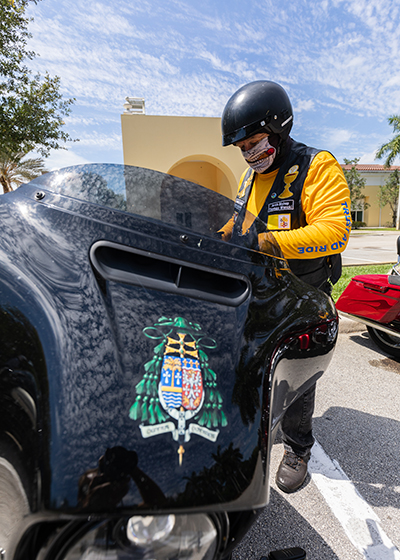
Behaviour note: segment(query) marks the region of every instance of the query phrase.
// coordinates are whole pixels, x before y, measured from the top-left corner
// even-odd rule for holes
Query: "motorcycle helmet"
[[[291,103],[285,90],[278,84],[271,81],[260,81],[249,83],[240,88],[227,102],[222,115],[222,145],[227,146],[260,132],[266,132],[270,134],[277,134],[283,141],[287,139],[293,124],[293,115]]]

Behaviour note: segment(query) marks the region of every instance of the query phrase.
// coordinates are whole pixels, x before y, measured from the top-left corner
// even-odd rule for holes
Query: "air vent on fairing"
[[[184,262],[161,255],[106,241],[98,241],[91,247],[90,258],[95,270],[106,280],[136,285],[150,289],[159,290],[186,296],[193,297],[232,306],[238,306],[250,295],[250,284],[246,276],[228,271],[221,271],[191,263]]]

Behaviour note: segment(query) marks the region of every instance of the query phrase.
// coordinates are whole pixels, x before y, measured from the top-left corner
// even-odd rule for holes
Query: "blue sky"
[[[123,162],[120,118],[126,96],[145,97],[146,114],[161,115],[220,116],[227,100],[242,85],[253,80],[266,79],[278,82],[288,91],[294,110],[293,139],[330,151],[341,161],[358,157],[361,163],[382,163],[374,159],[376,150],[390,139],[393,132],[387,121],[388,116],[400,113],[400,2],[395,0],[235,0],[101,0],[90,2],[79,0],[44,0],[30,6],[28,12],[35,20],[29,25],[33,37],[28,45],[40,55],[31,64],[32,69],[60,76],[63,95],[77,98],[64,130],[81,141],[68,144],[68,150],[54,151],[46,163],[49,168],[87,162]]]

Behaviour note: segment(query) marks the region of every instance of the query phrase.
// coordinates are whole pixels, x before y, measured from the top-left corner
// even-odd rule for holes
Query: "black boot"
[[[300,457],[294,453],[289,451],[285,451],[276,475],[276,484],[284,493],[291,493],[297,491],[303,483],[307,475],[307,464],[310,456]]]

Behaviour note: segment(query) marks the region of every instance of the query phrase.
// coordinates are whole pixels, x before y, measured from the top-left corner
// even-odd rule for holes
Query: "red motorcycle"
[[[348,318],[366,325],[369,335],[378,347],[393,357],[400,358],[400,251],[400,236],[397,240],[397,251],[398,257],[397,264],[393,266],[389,275],[377,274],[355,276],[341,295],[336,304],[340,316]]]

